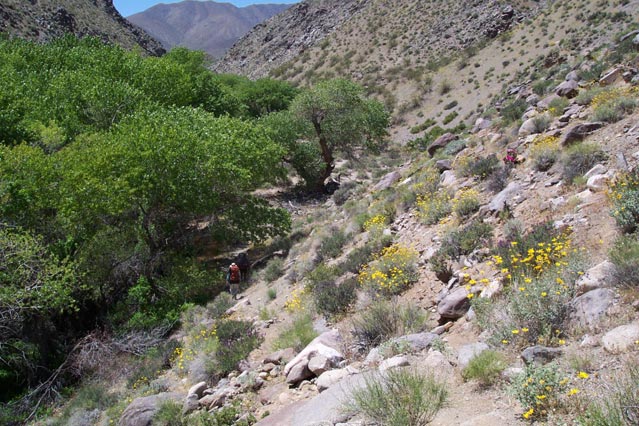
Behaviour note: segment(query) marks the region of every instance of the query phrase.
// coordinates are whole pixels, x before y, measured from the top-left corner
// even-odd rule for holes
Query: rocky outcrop
[[[159,394],[138,398],[129,404],[122,414],[119,421],[118,426],[151,426],[153,417],[163,404],[169,401],[178,402],[181,400],[182,396],[176,393],[161,393]]]
[[[308,378],[315,376],[315,373],[309,368],[309,364],[314,365],[321,364],[313,362],[314,358],[321,357],[327,361],[321,365],[323,369],[320,374],[330,368],[335,368],[344,357],[339,350],[341,343],[341,336],[337,330],[332,330],[322,334],[317,337],[285,366],[284,371],[287,383],[295,385]]]

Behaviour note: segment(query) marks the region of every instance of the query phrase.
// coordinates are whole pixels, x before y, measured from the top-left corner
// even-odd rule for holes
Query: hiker
[[[249,277],[250,267],[250,263],[247,252],[243,252],[239,253],[235,261],[240,269],[241,275],[241,282],[247,282]]]
[[[236,263],[232,263],[229,268],[227,274],[226,279],[229,286],[229,291],[235,301],[237,299],[237,295],[239,291],[239,286],[241,279],[242,274],[239,267]]]

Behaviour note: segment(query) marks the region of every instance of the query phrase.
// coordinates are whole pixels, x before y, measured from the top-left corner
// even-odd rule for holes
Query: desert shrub
[[[448,124],[454,120],[456,117],[457,119],[458,113],[455,111],[452,112],[446,115],[442,121],[442,122],[444,125]]]
[[[590,105],[593,99],[598,95],[605,91],[606,89],[602,87],[598,86],[594,86],[588,89],[580,91],[578,95],[575,98],[575,102],[579,105],[585,106],[586,105]]]
[[[328,318],[336,315],[345,313],[356,299],[357,284],[357,280],[353,278],[338,284],[334,282],[325,282],[315,285],[312,292],[317,310]]]
[[[482,180],[486,178],[491,174],[499,167],[500,163],[499,159],[493,154],[489,155],[489,156],[476,159],[468,159],[468,161],[460,161],[458,172],[461,176],[475,176]]]
[[[227,405],[213,412],[203,411],[199,411],[187,416],[182,413],[182,404],[170,400],[163,403],[153,417],[152,424],[160,426],[250,426],[256,422],[255,416],[250,415],[239,421],[237,420],[241,413],[236,405]]]
[[[444,106],[444,110],[449,110],[457,106],[458,104],[459,103],[455,100],[452,101]]]
[[[378,294],[385,295],[393,295],[401,293],[405,290],[418,279],[417,263],[418,252],[414,249],[396,244],[384,248],[374,256],[373,260],[361,268],[358,278],[359,283],[364,287]]]
[[[340,255],[343,245],[348,241],[349,237],[343,230],[337,227],[331,227],[328,232],[330,233],[324,237],[321,242],[318,252],[322,260],[336,257]]]
[[[559,97],[551,100],[548,106],[548,112],[554,116],[558,116],[562,114],[566,107],[568,107],[569,103],[568,99],[564,97]],[[550,118],[548,123],[549,125]]]
[[[218,322],[216,326],[217,338],[219,345],[215,354],[215,373],[220,377],[224,376],[236,369],[239,362],[247,358],[251,351],[258,347],[262,340],[262,338],[254,327],[251,321],[233,320],[223,320]]]
[[[422,222],[427,225],[431,225],[436,223],[450,214],[452,210],[450,195],[444,189],[433,194],[423,195],[418,195],[416,204],[417,206],[417,213]]]
[[[560,156],[560,149],[557,137],[551,136],[544,136],[542,137],[536,137],[530,150],[530,156],[532,160],[533,168],[538,171],[546,171],[550,169]]]
[[[308,313],[304,313],[293,319],[293,321],[289,327],[285,328],[275,340],[272,345],[274,350],[289,348],[293,348],[297,351],[301,351],[305,347],[318,335],[314,329],[312,316]]]
[[[601,391],[597,393],[596,398],[588,407],[583,415],[579,416],[578,421],[581,426],[626,426],[639,424],[639,365],[635,363],[628,363],[621,371],[607,386],[601,387]]]
[[[500,112],[502,119],[506,125],[520,120],[522,115],[526,110],[528,106],[524,99],[518,99],[514,101],[507,104],[502,108]]]
[[[442,245],[437,251],[450,259],[456,259],[463,255],[469,254],[476,249],[481,247],[490,246],[490,241],[492,237],[492,226],[480,220],[475,220],[467,225],[452,230],[443,236],[442,241]]]
[[[553,410],[560,406],[560,395],[566,391],[566,382],[562,376],[558,366],[554,363],[550,363],[543,366],[533,364],[526,366],[524,372],[514,379],[510,389],[515,398],[519,401],[526,411],[522,416],[526,419],[543,419]]]
[[[442,151],[442,153],[446,156],[450,156],[455,155],[460,152],[465,148],[466,148],[467,142],[466,140],[462,139],[458,139],[449,143]]]
[[[476,190],[471,188],[471,189],[462,190],[452,201],[452,210],[457,214],[460,219],[465,219],[471,215],[479,210],[480,204],[479,198],[479,194]]]
[[[498,168],[488,177],[487,182],[487,187],[491,192],[496,193],[500,192],[507,186],[510,173],[512,166],[503,166]]]
[[[533,128],[533,133],[542,133],[548,129],[550,125],[551,121],[551,119],[548,115],[544,114],[540,114],[532,118]]]
[[[593,113],[591,119],[594,121],[601,121],[611,123],[621,120],[624,116],[632,112],[636,107],[638,103],[636,97],[636,89],[622,89],[614,88],[595,95],[591,102]]]
[[[620,285],[628,287],[639,287],[639,241],[636,234],[623,235],[618,238],[611,249],[609,255],[610,260],[615,266],[615,281]]]
[[[211,318],[216,319],[222,318],[227,310],[232,307],[236,303],[233,298],[229,293],[223,292],[218,295],[213,301],[207,304],[206,308]]]
[[[620,176],[611,186],[609,195],[612,205],[611,213],[619,227],[626,233],[636,232],[639,222],[639,170],[634,171]]]
[[[477,380],[480,385],[484,387],[492,386],[500,376],[501,372],[508,366],[503,356],[498,352],[494,350],[486,350],[471,359],[467,366],[462,370],[462,377],[466,380]]]
[[[415,134],[427,129],[437,123],[436,122],[433,118],[429,118],[420,124],[411,128],[409,133]]]
[[[363,387],[353,391],[345,410],[350,412],[360,414],[378,424],[400,426],[423,426],[428,424],[445,402],[448,394],[445,384],[438,382],[433,376],[407,369],[392,369],[385,373],[367,378]]]
[[[572,183],[575,178],[583,175],[598,163],[607,159],[605,152],[601,149],[599,145],[591,143],[579,143],[568,148],[563,155],[562,162],[563,169],[562,174],[564,178],[568,183]]]
[[[439,126],[435,126],[432,128],[421,137],[412,140],[408,142],[408,147],[422,151],[426,150],[428,146],[440,136],[447,132]]]
[[[415,306],[400,304],[394,301],[377,300],[352,320],[352,334],[354,338],[356,346],[363,350],[379,345],[391,338],[420,331],[426,322],[427,316],[423,310]]]
[[[275,300],[277,296],[277,292],[276,289],[272,288],[269,288],[267,291],[267,296],[268,300]]]
[[[281,277],[284,271],[284,260],[279,257],[273,257],[268,263],[264,269],[263,274],[264,280],[268,282],[272,282],[276,280]]]
[[[548,93],[550,88],[553,84],[553,80],[551,79],[545,79],[543,80],[539,80],[535,82],[532,86],[533,93],[537,94],[539,96],[543,96]]]
[[[136,358],[133,363],[133,367],[130,375],[127,379],[127,385],[133,389],[137,389],[145,385],[147,385],[157,377],[161,371],[170,367],[171,357],[178,345],[177,340],[169,340],[148,351],[142,356]]]
[[[332,197],[336,205],[339,206],[343,205],[349,198],[353,192],[354,188],[356,187],[356,183],[353,181],[347,181],[340,184],[340,187],[333,193]]]

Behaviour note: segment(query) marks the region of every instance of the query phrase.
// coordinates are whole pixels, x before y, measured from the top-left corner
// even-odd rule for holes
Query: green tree
[[[313,181],[306,183],[319,190],[323,190],[325,181],[333,171],[334,167],[335,154],[339,152],[346,155],[353,155],[355,149],[362,148],[377,150],[382,146],[389,122],[389,116],[382,104],[374,100],[369,100],[365,98],[361,87],[354,83],[343,79],[336,79],[323,82],[312,88],[299,94],[291,104],[290,110],[294,119],[302,121],[311,125],[313,130],[311,134],[301,135],[319,146],[321,157],[324,164],[322,169]],[[300,149],[308,149],[301,144]]]

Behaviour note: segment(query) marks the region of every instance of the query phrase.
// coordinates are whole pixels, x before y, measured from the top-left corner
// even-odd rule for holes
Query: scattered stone
[[[353,373],[347,368],[343,368],[324,372],[324,373],[319,376],[316,382],[316,385],[319,392],[322,392],[345,377]]]
[[[364,362],[368,365],[380,363],[384,358],[380,351],[378,347],[374,347],[376,348],[371,349],[366,357]]]
[[[524,349],[521,355],[524,362],[528,365],[535,363],[536,364],[545,364],[562,355],[563,353],[562,349],[558,348],[552,348],[538,345]]]
[[[554,93],[550,95],[541,100],[537,103],[537,107],[541,109],[548,109],[550,105],[554,100],[562,98]]]
[[[586,183],[587,188],[593,192],[603,192],[608,188],[609,178],[607,175],[602,174],[600,175],[594,175],[587,179],[587,185]]]
[[[482,130],[489,129],[492,124],[492,123],[489,119],[483,118],[482,118],[481,117],[476,120],[472,130],[472,133],[476,133]]]
[[[579,86],[576,80],[568,80],[559,84],[555,89],[555,93],[559,96],[569,98],[573,98],[578,94],[579,90]]]
[[[605,73],[600,79],[599,82],[600,85],[605,86],[611,85],[621,80],[622,80],[622,76],[624,71],[622,67],[617,67]]]
[[[537,123],[537,114],[535,116],[528,118],[523,122],[518,131],[518,136],[523,137],[539,133]]]
[[[457,182],[457,178],[453,170],[448,170],[446,171],[445,171],[441,174],[440,183],[442,186],[450,188],[456,186]]]
[[[385,190],[393,186],[397,182],[401,179],[402,175],[398,171],[394,171],[381,178],[379,182],[373,187],[373,191],[377,192]]]
[[[384,371],[388,370],[392,368],[408,366],[410,364],[408,360],[405,356],[399,355],[385,360],[380,363],[379,367],[379,371]]]
[[[575,285],[577,290],[577,294],[582,294],[591,290],[603,287],[608,287],[613,281],[614,277],[615,267],[613,263],[607,260],[606,260],[591,268],[582,276],[576,281]]]
[[[620,326],[611,330],[604,335],[602,339],[603,346],[605,350],[613,354],[619,354],[627,352],[638,347],[639,335],[639,322],[629,324]]]
[[[433,373],[434,376],[438,379],[450,382],[454,381],[455,373],[455,369],[444,355],[440,352],[436,350],[430,349],[427,357],[418,366]]]
[[[600,175],[604,174],[608,171],[607,167],[601,164],[597,164],[588,171],[584,176],[587,179],[595,175]]]
[[[570,72],[565,76],[565,81],[579,81],[580,79],[578,74],[577,71],[574,70]]]
[[[314,377],[314,374],[308,369],[308,363],[299,363],[292,366],[287,373],[285,369],[286,378],[286,382],[291,384],[296,385],[306,379]]]
[[[188,396],[192,395],[196,395],[198,398],[202,398],[203,393],[207,388],[208,387],[206,382],[202,381],[192,386],[189,390],[187,394]]]
[[[194,394],[189,394],[185,399],[182,409],[182,415],[187,415],[196,410],[199,408],[199,399],[200,399],[197,394],[193,393]]]
[[[425,349],[429,348],[433,340],[439,336],[432,333],[425,332],[419,333],[411,334],[395,338],[390,340],[390,344],[408,344],[408,345],[412,351],[421,351]]]
[[[308,366],[309,370],[316,376],[318,376],[332,368],[331,362],[325,357],[321,355],[317,355],[312,357],[309,361]]]
[[[588,292],[574,299],[571,303],[571,320],[581,327],[587,328],[592,330],[599,324],[599,320],[606,312],[608,308],[612,305],[615,295],[612,290],[605,288],[599,288]]]
[[[467,344],[459,349],[457,357],[458,361],[458,366],[461,370],[466,367],[472,359],[484,351],[489,349],[489,347],[486,343],[480,342],[475,343]]]
[[[586,136],[590,134],[596,130],[604,126],[604,123],[600,122],[588,122],[575,125],[567,130],[565,134],[561,137],[560,142],[562,146],[567,146],[575,142],[583,140]]]
[[[258,393],[259,398],[260,402],[264,405],[276,402],[280,395],[288,390],[288,385],[285,383],[280,383],[261,389]]]
[[[439,303],[437,307],[438,315],[439,313],[441,319],[454,320],[464,316],[470,307],[470,300],[468,297],[469,291],[464,287],[459,287],[446,295]]]
[[[443,160],[438,160],[435,165],[440,172],[451,170],[452,166],[451,160],[447,159]]]
[[[595,347],[599,345],[599,342],[595,336],[585,335],[580,343],[580,347]]]
[[[287,362],[291,360],[296,356],[297,352],[292,348],[286,348],[273,353],[269,355],[264,358],[263,363],[266,364],[273,363],[271,364],[279,365]]]
[[[430,156],[434,156],[435,152],[440,149],[444,148],[451,142],[460,138],[458,135],[450,133],[445,133],[428,146],[427,151]]]
[[[498,213],[504,210],[507,205],[512,207],[513,203],[513,200],[516,196],[521,195],[523,188],[519,183],[513,181],[508,184],[505,189],[504,189],[495,196],[486,207],[486,209],[489,213],[494,214]]]
[[[168,401],[178,402],[183,397],[179,394],[175,393],[161,393],[159,394],[137,398],[130,403],[122,414],[119,421],[118,426],[147,426],[152,424],[152,419],[155,414],[164,403]]]
[[[341,337],[337,329],[323,333],[317,337],[285,366],[284,373],[287,376],[286,381],[292,384],[296,384],[305,379],[312,377],[313,373],[308,368],[308,364],[311,358],[320,355],[329,360],[332,366],[337,366],[339,362],[343,360],[344,356],[337,349],[341,344]]]

